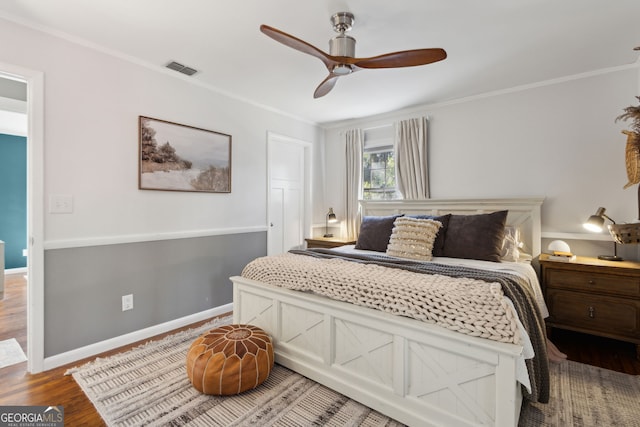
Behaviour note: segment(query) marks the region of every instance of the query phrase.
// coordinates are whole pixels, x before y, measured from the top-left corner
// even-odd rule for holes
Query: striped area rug
[[[206,331],[222,324],[230,323],[231,318],[224,318],[194,329],[178,333],[131,350],[69,370],[96,408],[108,426],[183,426],[284,426],[288,427],[327,426],[402,426],[395,421],[352,400],[283,367],[276,365],[267,381],[256,389],[231,397],[217,397],[200,394],[190,383],[186,375],[185,364],[186,353],[192,341]],[[555,426],[640,426],[640,377],[623,374],[568,361],[551,365],[551,402],[547,404],[524,405],[518,427]]]
[[[197,328],[175,334],[158,341],[153,341],[134,349],[69,370],[66,374],[71,374],[92,402],[108,426],[180,426],[189,424],[195,426],[356,426],[403,426],[393,420],[279,365],[275,365],[268,379],[256,389],[232,397],[217,397],[200,394],[189,382],[185,368],[186,353],[192,341],[206,331],[222,324],[230,323],[230,317]]]

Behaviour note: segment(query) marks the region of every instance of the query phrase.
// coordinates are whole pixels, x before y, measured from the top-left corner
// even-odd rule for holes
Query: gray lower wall
[[[232,302],[232,285],[228,277],[239,274],[249,261],[266,254],[266,232],[257,232],[182,239],[49,250],[45,250],[45,343],[45,358],[148,327],[183,317]],[[121,297],[127,294],[134,294],[134,309],[129,311],[121,312]]]

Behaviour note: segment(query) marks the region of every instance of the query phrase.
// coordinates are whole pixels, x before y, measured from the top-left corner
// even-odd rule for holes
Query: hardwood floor
[[[551,340],[563,353],[567,354],[569,360],[571,360],[619,372],[635,375],[640,375],[640,361],[636,356],[636,344],[576,332],[558,329],[554,329],[551,334]]]
[[[27,405],[63,405],[66,425],[80,426],[82,425],[95,426],[105,425],[98,413],[71,376],[64,376],[66,370],[94,359],[93,357],[42,373],[33,375],[26,372],[26,362],[0,369],[0,406],[15,405]],[[636,358],[634,345],[624,342],[561,330],[553,330],[552,340],[571,360],[633,375],[640,375],[640,361]],[[6,276],[5,299],[0,302],[0,340],[16,338],[26,352],[26,282],[22,274]],[[99,355],[103,357],[134,347],[140,342]],[[153,338],[157,339],[174,332],[173,331]]]
[[[0,300],[0,341],[15,337],[26,354],[27,342],[26,329],[27,325],[26,310],[27,305],[26,283],[25,274],[13,274],[5,276],[5,289],[4,298]]]

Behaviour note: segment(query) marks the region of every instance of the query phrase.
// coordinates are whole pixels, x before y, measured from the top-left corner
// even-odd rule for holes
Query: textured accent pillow
[[[487,214],[467,215],[452,215],[448,225],[443,253],[445,257],[472,259],[500,262],[505,224],[508,212],[504,210]]]
[[[403,215],[394,215],[390,216],[365,216],[362,221],[359,233],[355,247],[357,249],[369,250],[381,252],[385,252],[387,248],[395,220]]]
[[[432,219],[441,223],[442,225],[439,230],[434,243],[433,248],[433,256],[438,257],[444,256],[444,246],[446,237],[446,233],[451,214],[440,215],[442,216],[424,215],[406,215],[411,218],[424,219]]]
[[[432,219],[421,219],[405,217],[395,219],[394,226],[386,252],[390,256],[420,260],[428,261],[432,260],[432,253],[433,247],[438,231],[442,225],[441,223]]]

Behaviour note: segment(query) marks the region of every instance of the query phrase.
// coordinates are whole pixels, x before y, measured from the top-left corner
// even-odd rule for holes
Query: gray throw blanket
[[[311,256],[319,258],[336,258],[363,263],[369,263],[391,268],[397,268],[413,272],[427,274],[438,274],[453,277],[463,277],[476,279],[492,283],[496,282],[500,284],[504,293],[513,303],[520,320],[529,336],[535,352],[535,358],[525,360],[531,384],[531,395],[523,386],[523,396],[533,402],[548,403],[550,382],[548,361],[546,345],[546,333],[543,319],[532,291],[526,280],[519,276],[499,271],[486,270],[467,267],[398,259],[381,254],[365,255],[339,252],[328,249],[310,249],[306,250],[291,250],[290,253]]]

